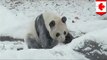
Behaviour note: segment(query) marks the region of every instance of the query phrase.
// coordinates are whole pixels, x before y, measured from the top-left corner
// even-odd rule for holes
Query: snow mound
[[[107,36],[106,37],[107,31],[106,33],[107,29],[102,29],[104,30],[94,31],[96,32],[91,32],[85,35],[75,39],[70,43],[66,45],[58,45],[52,49],[29,49],[18,51],[10,51],[12,50],[8,51],[2,51],[0,57],[0,59],[82,59],[89,60],[87,58],[92,59],[92,60],[97,59],[97,60],[102,59],[107,59],[106,56],[107,58],[107,52],[106,54],[107,50],[107,40],[106,42]],[[97,55],[93,55],[97,53],[99,55],[95,56]],[[81,53],[76,53],[79,52]],[[88,57],[86,58],[84,57]]]
[[[92,32],[89,33],[76,39],[75,39],[69,44],[72,44],[68,46],[72,47],[73,50],[81,53],[85,55],[85,57],[86,57],[92,60],[106,60],[107,58],[107,39],[106,41],[107,37],[106,35],[107,33],[107,28],[105,29],[104,29]]]

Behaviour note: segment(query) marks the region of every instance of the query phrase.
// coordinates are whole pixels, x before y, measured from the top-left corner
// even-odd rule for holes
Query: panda
[[[61,17],[59,17],[61,16],[52,12],[45,12],[43,13],[38,16],[37,16],[36,20],[35,20],[30,23],[32,25],[28,26],[31,27],[28,29],[30,29],[26,35],[25,43],[26,41],[27,45],[27,46],[30,50],[31,48],[42,49],[47,49],[52,48],[58,44],[59,43],[61,43],[66,44],[71,42],[73,38],[73,37],[69,32],[67,28],[67,27],[66,23],[67,19],[65,16]]]

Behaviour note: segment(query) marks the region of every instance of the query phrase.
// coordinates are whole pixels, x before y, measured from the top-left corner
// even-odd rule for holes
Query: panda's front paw
[[[65,38],[65,41],[62,43],[66,44],[71,42],[73,40],[71,39],[75,39],[74,38],[69,32]]]

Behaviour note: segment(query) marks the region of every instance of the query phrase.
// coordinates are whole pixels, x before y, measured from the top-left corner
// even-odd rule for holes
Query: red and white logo
[[[102,16],[102,15],[106,14],[106,0],[96,0],[96,13]]]

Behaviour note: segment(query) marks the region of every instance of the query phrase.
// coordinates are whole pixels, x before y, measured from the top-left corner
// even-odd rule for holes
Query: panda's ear
[[[55,26],[55,21],[53,19],[49,24],[49,25],[51,28]]]
[[[62,20],[63,24],[64,22],[65,24],[67,19],[64,15],[61,20]]]

